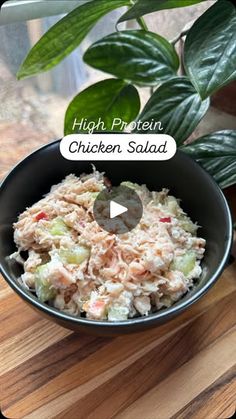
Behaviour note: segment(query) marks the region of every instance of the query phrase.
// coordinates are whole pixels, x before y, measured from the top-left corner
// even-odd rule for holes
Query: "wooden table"
[[[114,417],[121,419],[145,419],[190,418],[205,419],[228,418],[234,414],[236,401],[236,333],[235,329],[236,311],[236,261],[225,270],[217,283],[206,296],[188,310],[166,325],[142,333],[114,338],[105,338],[75,334],[50,322],[43,319],[15,295],[0,277],[0,360],[1,364],[0,377],[0,397],[2,413],[9,418],[25,418],[106,419]],[[22,144],[21,151],[17,147],[16,159],[12,154],[6,163],[11,164],[25,153],[25,148]],[[6,168],[5,153],[0,158],[4,164],[4,172]],[[28,141],[26,147],[30,148]]]

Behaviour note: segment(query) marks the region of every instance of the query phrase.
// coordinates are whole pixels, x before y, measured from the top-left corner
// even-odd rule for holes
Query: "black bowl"
[[[171,160],[164,162],[95,162],[96,168],[100,171],[104,171],[115,185],[125,180],[147,184],[148,188],[157,191],[164,187],[169,189],[173,195],[181,199],[184,210],[202,227],[199,231],[200,235],[206,239],[206,253],[202,264],[203,268],[202,276],[192,291],[187,294],[178,302],[171,307],[145,317],[141,317],[120,322],[94,321],[69,315],[59,311],[39,301],[36,296],[22,287],[17,280],[22,271],[21,267],[14,261],[9,262],[7,258],[15,249],[12,224],[23,210],[37,201],[50,189],[51,185],[58,183],[67,175],[71,173],[78,175],[84,172],[91,173],[91,162],[74,162],[65,160],[59,152],[59,140],[40,148],[22,161],[13,169],[2,183],[0,191],[0,265],[2,274],[10,286],[30,305],[51,320],[73,330],[78,330],[90,333],[106,335],[114,335],[142,330],[164,323],[190,306],[206,293],[209,288],[214,284],[226,265],[231,248],[233,233],[231,215],[226,201],[223,194],[213,179],[196,163],[190,157],[179,151]]]

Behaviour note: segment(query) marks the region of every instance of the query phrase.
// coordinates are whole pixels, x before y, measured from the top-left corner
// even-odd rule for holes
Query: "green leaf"
[[[137,18],[147,14],[161,10],[168,9],[183,7],[194,5],[201,2],[206,1],[204,0],[137,0],[133,7],[126,12],[119,20],[119,22],[122,22],[128,20]]]
[[[188,33],[185,44],[185,50],[184,54],[185,68],[188,75],[193,84],[203,99],[207,97],[228,83],[236,78],[236,7],[228,0],[220,0],[204,13],[195,23]]]
[[[128,30],[114,33],[105,37],[92,45],[87,51],[84,56],[84,61],[91,66],[95,68],[132,82],[139,85],[155,85],[170,78],[175,75],[179,66],[179,59],[174,47],[164,38],[151,32],[147,32],[142,30]]]
[[[207,171],[211,174],[222,189],[223,189],[232,185],[236,184],[236,161],[235,157],[220,157],[222,158],[202,159],[198,160],[198,163],[204,167],[206,171]]]
[[[186,77],[175,77],[161,85],[150,98],[139,118],[142,121],[147,121],[151,122],[153,120],[162,122],[163,129],[160,133],[164,134],[165,133],[171,135],[176,141],[178,145],[183,143],[190,135],[194,130],[209,108],[209,100],[202,101],[200,97],[190,82]],[[147,133],[149,131],[142,131]]]
[[[126,83],[125,81],[116,79],[108,79],[97,83],[89,87],[77,95],[68,106],[65,117],[65,126],[64,131],[66,135],[77,132],[72,130],[75,119],[76,117],[77,123],[83,120],[87,119],[87,122],[93,122],[96,124],[100,121],[104,123],[104,129],[108,131],[114,130],[113,121],[115,118],[119,118],[128,124],[135,119],[139,112],[140,108],[140,102],[139,95],[135,87]],[[101,124],[94,130],[102,131],[103,125]],[[122,130],[122,126],[118,127],[116,125],[116,130]],[[80,129],[80,131],[88,132],[88,130]]]
[[[225,188],[236,183],[236,130],[226,130],[213,133],[200,138],[188,145],[182,146],[181,149],[200,163],[215,179],[222,188]]]
[[[194,141],[193,143],[183,146],[184,150],[189,154],[193,155],[197,159],[201,158],[205,158],[220,157],[227,156],[236,157],[236,130],[223,130],[206,135]]]
[[[47,31],[39,41],[35,44],[22,64],[17,74],[18,79],[20,79],[31,76],[38,73],[46,71],[55,66],[78,46],[100,18],[116,8],[130,4],[129,0],[114,0],[110,1],[106,0],[93,0],[76,8]]]

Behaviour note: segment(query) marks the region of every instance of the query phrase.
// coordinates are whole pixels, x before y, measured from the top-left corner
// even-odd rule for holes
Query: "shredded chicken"
[[[80,176],[69,175],[60,183],[52,187],[50,192],[38,202],[23,212],[14,225],[14,237],[18,250],[11,257],[23,264],[24,272],[20,279],[24,286],[34,290],[41,301],[46,302],[58,309],[77,316],[86,316],[91,319],[100,320],[119,321],[136,316],[145,316],[160,309],[170,306],[184,295],[200,277],[202,270],[200,264],[205,248],[205,240],[196,236],[198,228],[183,211],[178,200],[168,194],[168,190],[164,189],[159,192],[150,192],[146,186],[123,182],[127,186],[135,189],[143,204],[143,216],[139,224],[130,232],[120,235],[111,234],[101,229],[95,220],[93,214],[93,204],[100,191],[107,187],[111,187],[110,181],[94,169],[93,174]],[[28,258],[23,260],[21,251],[28,251]]]

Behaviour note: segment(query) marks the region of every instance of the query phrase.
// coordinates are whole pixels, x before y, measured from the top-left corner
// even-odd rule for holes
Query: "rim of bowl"
[[[145,316],[115,322],[94,320],[78,317],[63,312],[42,302],[32,293],[26,289],[14,280],[9,273],[5,270],[0,261],[0,272],[7,282],[16,293],[39,310],[66,323],[72,323],[76,325],[92,326],[96,326],[104,328],[122,328],[126,326],[130,326],[140,324],[155,323],[163,319],[172,317],[172,315],[177,315],[196,302],[210,289],[217,280],[223,271],[225,267],[229,257],[233,242],[233,226],[231,214],[227,201],[222,191],[212,176],[194,160],[190,156],[178,149],[177,150],[176,154],[180,154],[184,158],[191,161],[192,166],[197,166],[198,170],[202,171],[211,183],[212,185],[217,191],[225,209],[228,226],[228,230],[226,233],[228,237],[226,249],[223,257],[216,271],[199,290],[181,302],[181,299],[170,307],[144,317]],[[61,139],[57,139],[38,148],[26,156],[9,171],[0,184],[0,194],[2,189],[6,187],[9,180],[22,165],[40,151],[53,145],[60,144]]]

